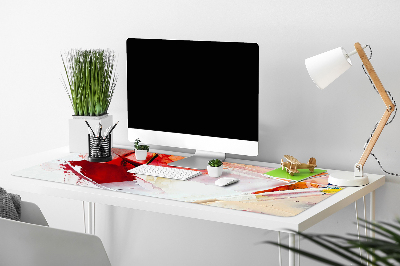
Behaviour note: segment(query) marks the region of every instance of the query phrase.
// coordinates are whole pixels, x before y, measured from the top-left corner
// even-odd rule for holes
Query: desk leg
[[[295,252],[294,252],[290,250],[289,251],[289,266],[295,266]],[[289,233],[289,247],[295,248],[295,234],[293,233]]]
[[[370,222],[375,222],[375,190],[371,192],[370,193]],[[371,234],[371,237],[375,238],[375,232],[371,231],[370,230]],[[371,226],[371,230],[372,228],[374,226]]]
[[[297,253],[297,265],[300,266],[300,253]],[[298,243],[298,247],[297,247],[299,251],[300,249],[300,235],[297,235]]]
[[[95,234],[95,203],[93,202],[83,202],[84,217],[85,233],[88,234]]]

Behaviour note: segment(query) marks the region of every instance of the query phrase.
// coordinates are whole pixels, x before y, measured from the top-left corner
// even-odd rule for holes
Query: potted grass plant
[[[140,144],[140,139],[136,139],[134,143],[135,151],[135,156],[137,160],[145,160],[147,156],[147,154],[149,150],[149,146],[147,145]]]
[[[218,159],[213,159],[208,162],[207,171],[208,171],[208,175],[212,177],[218,177],[222,175],[223,165],[222,161]]]
[[[116,57],[114,52],[108,49],[104,50],[100,49],[94,50],[73,49],[61,55],[62,61],[64,67],[66,78],[62,78],[62,82],[71,103],[74,114],[69,121],[69,140],[70,152],[88,152],[87,131],[87,126],[84,122],[84,120],[88,121],[92,128],[100,123],[103,128],[107,128],[113,124],[112,117],[107,112],[111,102],[117,81],[118,77],[116,73]]]

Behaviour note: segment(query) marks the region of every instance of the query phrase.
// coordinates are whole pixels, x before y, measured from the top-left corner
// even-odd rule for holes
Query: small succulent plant
[[[214,159],[212,160],[211,160],[208,162],[208,166],[209,165],[212,167],[218,167],[222,165],[222,161],[218,159]]]
[[[141,139],[137,138],[134,143],[134,146],[136,150],[145,150],[149,151],[149,146],[147,145],[139,145],[140,141],[140,140]]]

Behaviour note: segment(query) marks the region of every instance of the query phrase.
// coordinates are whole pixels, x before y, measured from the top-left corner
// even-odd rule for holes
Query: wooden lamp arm
[[[375,144],[379,137],[391,114],[394,110],[394,105],[392,101],[383,86],[380,80],[368,58],[360,44],[361,43],[356,43],[355,46],[356,50],[366,69],[381,97],[386,106],[386,110],[368,143],[358,163],[356,164],[355,171],[356,176],[362,175],[362,169]]]
[[[364,65],[368,72],[368,73],[372,80],[375,85],[375,86],[379,93],[387,108],[389,110],[393,111],[394,109],[394,105],[391,100],[383,86],[371,63],[368,58],[360,44],[361,43],[356,43],[355,46],[357,52]]]
[[[373,134],[368,143],[358,163],[358,165],[360,165],[363,167],[375,144],[379,137],[391,114],[392,113],[386,110],[381,119]]]

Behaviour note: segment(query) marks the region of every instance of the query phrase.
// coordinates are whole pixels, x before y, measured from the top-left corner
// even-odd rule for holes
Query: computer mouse
[[[215,185],[220,186],[225,186],[235,183],[239,181],[239,179],[230,177],[222,177],[224,178],[219,178],[219,179],[215,181]]]

